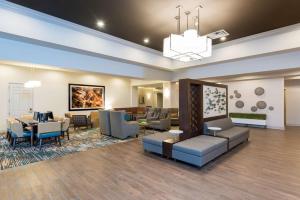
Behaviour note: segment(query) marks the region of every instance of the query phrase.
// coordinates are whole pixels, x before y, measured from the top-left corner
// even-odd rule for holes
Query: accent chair
[[[111,131],[110,116],[110,111],[106,110],[99,110],[99,122],[100,132],[101,134],[110,136],[111,135]]]
[[[124,139],[130,136],[135,137],[138,135],[139,131],[139,127],[138,122],[134,121],[131,121],[129,122],[125,120],[125,112],[115,111],[111,111],[110,114],[111,132],[111,134],[112,136],[120,139]]]
[[[85,115],[72,115],[72,120],[74,124],[74,131],[76,128],[85,127],[88,129],[90,126],[92,129],[92,124],[90,118],[89,118]]]

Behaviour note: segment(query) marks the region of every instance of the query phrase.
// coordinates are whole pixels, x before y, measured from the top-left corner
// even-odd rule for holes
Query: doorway
[[[9,104],[9,116],[19,117],[26,114],[31,114],[33,111],[33,89],[24,87],[24,84],[20,83],[9,83],[9,100],[8,98]]]
[[[157,106],[158,108],[162,108],[163,106],[163,94],[161,93],[157,93]]]

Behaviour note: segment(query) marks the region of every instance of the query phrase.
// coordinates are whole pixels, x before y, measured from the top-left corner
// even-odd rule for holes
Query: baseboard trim
[[[286,124],[286,126],[300,126],[300,124]]]
[[[287,130],[285,129],[287,128],[283,127],[269,126],[267,126],[268,129],[272,129],[281,130]]]

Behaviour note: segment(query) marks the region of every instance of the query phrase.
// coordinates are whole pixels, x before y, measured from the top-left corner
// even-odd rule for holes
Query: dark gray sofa
[[[207,122],[204,123],[204,134],[208,135],[212,135],[214,133],[211,133],[208,129],[208,127],[218,127],[222,129],[222,130],[216,133],[217,138],[218,137],[222,137],[228,139],[228,148],[231,149],[239,144],[244,142],[248,140],[249,136],[249,129],[244,127],[238,127],[233,124],[230,118],[223,118],[225,119],[220,119]]]

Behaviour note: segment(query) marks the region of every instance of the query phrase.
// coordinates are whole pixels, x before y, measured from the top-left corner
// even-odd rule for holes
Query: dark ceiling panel
[[[170,33],[176,33],[176,22],[174,18],[177,14],[176,5],[183,5],[183,11],[189,10],[195,12],[191,15],[196,16],[195,7],[200,3],[204,7],[201,11],[200,24],[201,34],[207,34],[224,28],[230,35],[227,40],[231,40],[271,30],[300,22],[300,0],[200,0],[202,1],[194,0],[8,0],[12,2],[51,15],[97,30],[100,30],[96,25],[97,19],[103,19],[106,24],[106,28],[100,31],[161,51],[162,49],[163,38],[167,37]],[[147,45],[143,44],[143,38],[149,37],[151,42]],[[185,19],[182,19],[182,27],[185,27]],[[215,44],[221,41],[214,41]]]

